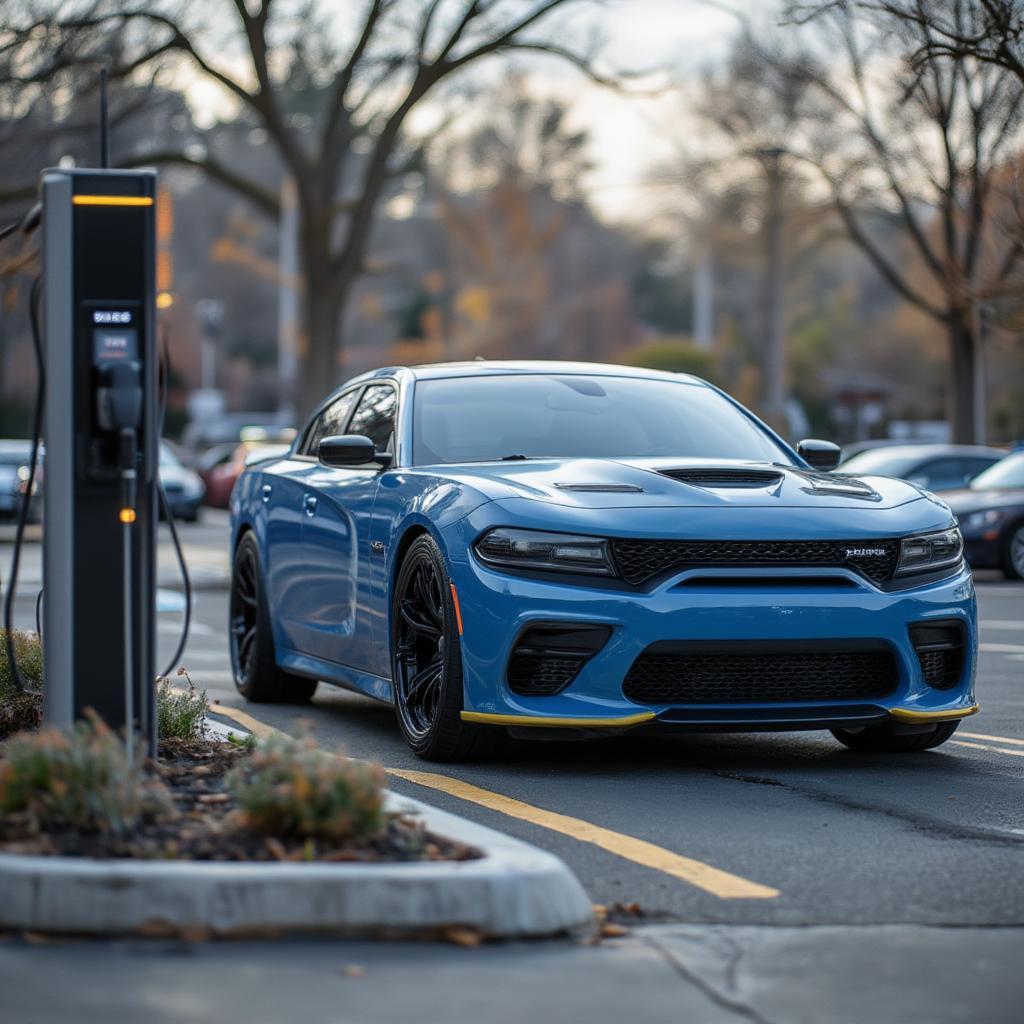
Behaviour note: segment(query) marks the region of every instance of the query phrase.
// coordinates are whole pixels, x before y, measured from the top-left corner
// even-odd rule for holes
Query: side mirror
[[[365,435],[347,435],[331,436],[321,439],[318,446],[318,459],[323,465],[336,468],[344,468],[377,463],[384,467],[390,464],[393,456],[389,453],[378,453],[372,440]]]
[[[806,439],[799,442],[796,449],[798,455],[806,461],[812,468],[825,471],[835,469],[839,464],[841,457],[841,448],[832,442],[816,439]]]

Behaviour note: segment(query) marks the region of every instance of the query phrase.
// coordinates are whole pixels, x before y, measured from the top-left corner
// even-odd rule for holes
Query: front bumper
[[[650,725],[705,731],[830,728],[890,721],[912,730],[930,722],[965,717],[977,710],[973,688],[978,639],[974,585],[966,567],[951,578],[896,592],[884,592],[854,572],[810,569],[785,574],[775,570],[692,570],[678,573],[650,590],[613,589],[595,581],[579,585],[553,576],[525,578],[489,569],[475,558],[468,543],[450,544],[452,577],[457,587],[463,624],[464,720],[516,728],[535,727],[594,732]],[[892,652],[898,665],[898,685],[885,699],[866,701],[808,701],[697,705],[639,704],[623,696],[623,681],[637,657],[652,644],[664,641],[717,641],[724,647],[739,641],[788,641],[880,641]],[[530,624],[541,623],[594,623],[612,627],[609,640],[562,692],[548,696],[525,696],[511,691],[505,677],[515,640]],[[927,685],[909,634],[910,624],[954,619],[963,625],[965,645],[963,672],[957,686],[940,690]]]

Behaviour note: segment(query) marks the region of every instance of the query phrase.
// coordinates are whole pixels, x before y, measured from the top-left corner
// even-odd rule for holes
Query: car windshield
[[[168,446],[161,444],[159,448],[159,463],[161,469],[182,468],[182,463]]]
[[[981,473],[971,481],[970,488],[979,490],[1024,488],[1024,452],[1010,455],[990,467]]]
[[[416,465],[486,461],[523,457],[691,457],[722,458],[793,463],[787,452],[733,404],[708,387],[688,382],[631,377],[522,374],[448,378],[419,381],[415,390],[413,460]]]
[[[920,454],[910,455],[881,448],[866,451],[855,455],[839,467],[839,472],[846,474],[861,475],[870,474],[897,478],[904,477],[914,469],[921,460]]]

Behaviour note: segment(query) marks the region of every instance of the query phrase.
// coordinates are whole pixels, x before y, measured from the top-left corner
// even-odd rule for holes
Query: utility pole
[[[283,179],[280,196],[279,249],[278,363],[279,393],[278,409],[282,419],[290,422],[295,414],[295,386],[298,361],[299,239],[298,198],[294,177],[287,175]]]
[[[714,336],[714,273],[710,246],[703,240],[697,244],[693,273],[693,319],[692,334],[695,346],[699,349],[709,351],[713,348]]]
[[[781,431],[786,429],[785,351],[784,346],[784,314],[785,260],[783,229],[783,186],[784,178],[782,166],[783,150],[778,148],[766,148],[756,153],[764,169],[766,185],[763,227],[764,258],[762,304],[762,412],[770,424]]]

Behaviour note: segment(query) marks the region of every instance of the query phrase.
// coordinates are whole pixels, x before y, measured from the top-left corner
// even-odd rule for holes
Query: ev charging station
[[[46,453],[43,538],[45,691],[44,718],[50,726],[67,727],[91,707],[112,729],[124,729],[130,749],[136,738],[150,754],[155,753],[155,557],[158,516],[159,410],[155,326],[155,171],[53,170],[44,173],[41,181]]]

